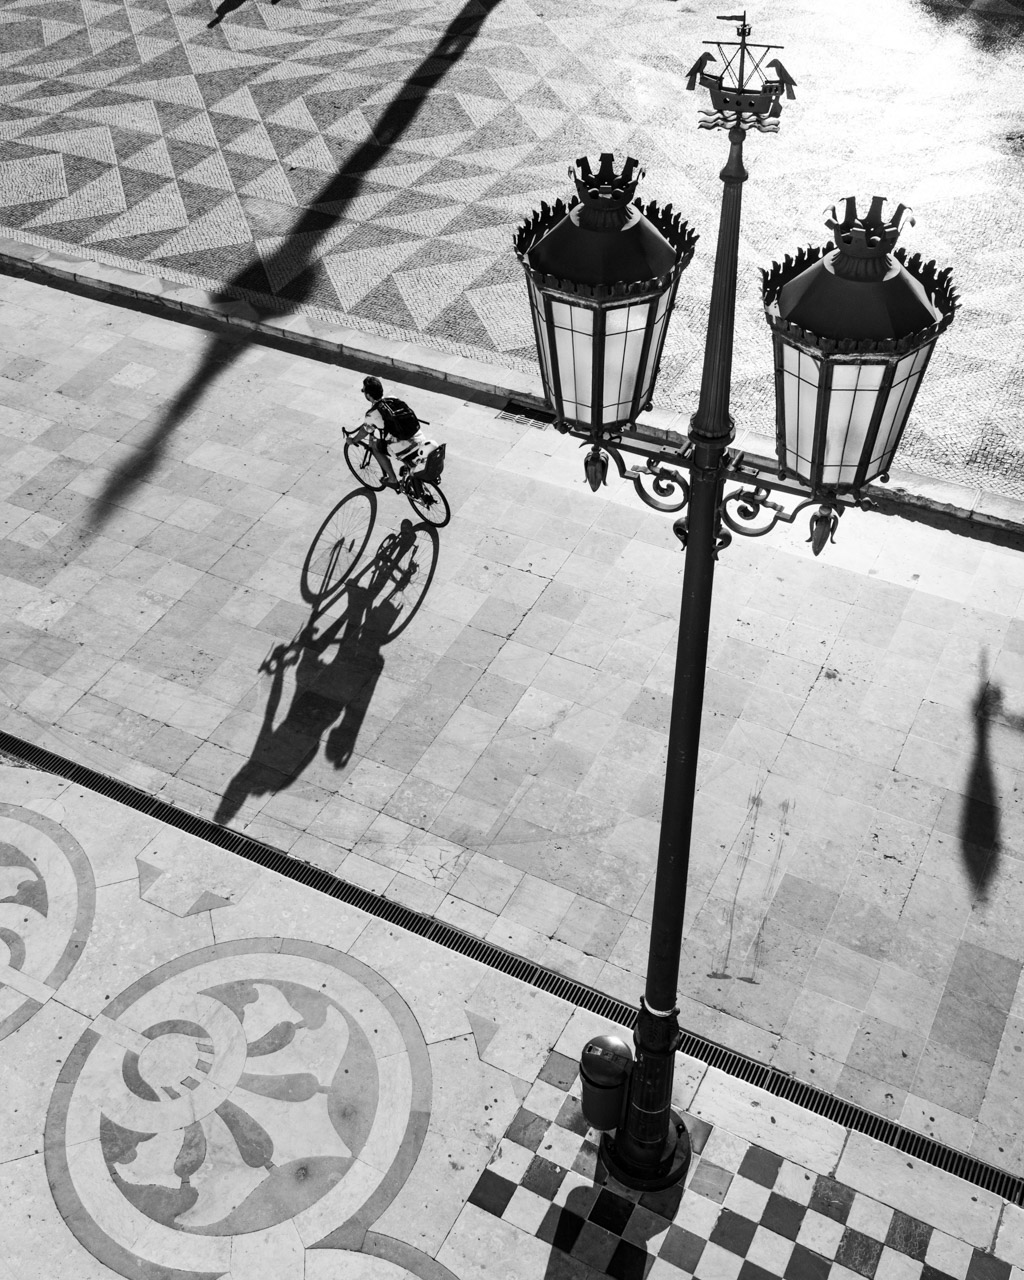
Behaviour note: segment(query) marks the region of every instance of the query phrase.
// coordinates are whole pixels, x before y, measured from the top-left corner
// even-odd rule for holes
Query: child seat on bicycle
[[[395,464],[396,474],[400,477],[408,472],[427,451],[422,447],[428,443],[420,430],[421,423],[414,411],[403,401],[395,397],[383,397],[383,383],[377,378],[370,376],[363,379],[362,392],[370,405],[364,417],[364,424],[377,430],[385,444],[388,454]]]

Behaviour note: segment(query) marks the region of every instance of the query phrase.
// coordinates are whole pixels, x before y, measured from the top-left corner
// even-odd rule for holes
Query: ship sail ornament
[[[750,44],[747,39],[752,30],[744,12],[739,15],[718,15],[720,20],[739,23],[736,29],[739,41],[706,41],[718,49],[719,60],[709,51],[703,53],[688,73],[687,90],[694,90],[698,82],[710,91],[712,108],[699,111],[699,127],[703,129],[723,128],[727,130],[736,127],[772,133],[778,132],[782,93],[789,99],[795,99],[795,82],[777,58],[765,62],[769,52],[784,46]],[[722,59],[720,74],[707,71],[708,65]]]

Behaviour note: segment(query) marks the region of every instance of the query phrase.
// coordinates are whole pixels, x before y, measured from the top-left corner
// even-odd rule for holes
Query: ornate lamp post
[[[676,257],[660,249],[645,281],[626,271],[614,246],[597,267],[579,269],[586,245],[576,238],[594,202],[630,199],[635,160],[616,176],[610,157],[602,157],[595,196],[588,165],[581,160],[580,209],[543,211],[520,227],[514,246],[526,270],[545,390],[559,429],[589,444],[584,475],[595,490],[603,481],[610,457],[647,504],[663,511],[689,510],[673,524],[686,554],[647,977],[634,1036],[635,1058],[619,1125],[604,1135],[601,1153],[610,1172],[626,1185],[654,1190],[682,1179],[691,1155],[685,1126],[671,1105],[674,1057],[682,1037],[675,1008],[715,561],[735,532],[758,536],[809,507],[812,549],[819,554],[846,506],[870,506],[864,487],[873,479],[885,479],[936,337],[952,320],[957,303],[948,273],[892,250],[906,211],[901,207],[886,221],[879,197],[861,218],[852,199],[829,222],[837,243],[802,251],[764,274],[763,298],[775,348],[778,455],[773,459],[731,449],[734,431],[729,409],[742,185],[747,177],[741,153],[747,131],[777,132],[783,94],[792,99],[794,83],[778,60],[764,62],[773,46],[751,45],[745,13],[736,17],[738,42],[715,42],[724,65],[719,76],[705,70],[715,56],[706,51],[690,71],[688,88],[709,87],[713,110],[701,112],[700,128],[727,129],[729,141],[699,400],[683,449],[653,448],[632,434],[636,412],[650,400],[676,280],[692,252],[694,236],[683,224],[648,207],[647,214]],[[598,308],[597,288],[619,308],[642,296],[648,308],[642,340],[625,341],[616,378],[632,394],[601,398],[596,356],[575,335],[599,333],[600,325],[555,320],[554,303]],[[570,339],[551,334],[559,326],[572,336],[571,380],[565,371]],[[790,508],[772,499],[773,492],[798,499]],[[725,494],[727,480],[742,486]]]

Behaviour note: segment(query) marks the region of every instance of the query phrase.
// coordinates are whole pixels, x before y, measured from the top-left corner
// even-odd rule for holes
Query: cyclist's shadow
[[[384,665],[383,647],[405,629],[420,606],[435,572],[439,542],[435,528],[405,520],[399,532],[386,536],[370,562],[358,571],[354,562],[343,582],[335,583],[328,598],[317,601],[307,622],[290,643],[277,645],[260,666],[273,677],[261,727],[250,758],[229,783],[215,813],[215,821],[226,825],[236,816],[249,797],[284,790],[295,782],[316,756],[326,733],[324,756],[338,771],[348,765]],[[285,688],[287,671],[294,668],[294,686],[291,703],[281,720],[277,719]]]

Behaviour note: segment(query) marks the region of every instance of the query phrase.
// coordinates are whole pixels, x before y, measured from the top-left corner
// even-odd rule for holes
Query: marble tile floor
[[[195,389],[208,337],[192,328],[0,277],[0,325],[8,361],[0,371],[0,694],[5,729],[634,1003],[645,968],[682,556],[666,522],[620,485],[592,494],[581,483],[576,443],[473,403],[398,386],[449,445],[445,485],[455,516],[441,533],[401,525],[411,512],[396,495],[358,493],[343,460],[339,425],[357,406],[359,373],[255,347]],[[852,513],[822,559],[811,560],[800,529],[747,545],[738,537],[718,567],[680,990],[686,1026],[1015,1173],[1024,1161],[1024,1095],[1015,1063],[1024,1035],[1021,717],[1024,706],[1024,560],[1010,551],[878,515]],[[333,520],[339,546],[368,541],[347,585],[325,602],[312,580],[310,548]],[[51,380],[23,360],[29,346]]]
[[[579,1052],[592,1034],[617,1030],[557,999],[86,790],[36,770],[0,765],[1,972],[0,1061],[4,1116],[0,1131],[0,1206],[5,1222],[4,1274],[23,1280],[66,1274],[87,1280],[219,1276],[250,1280],[482,1280],[544,1277],[678,1280],[1019,1280],[1024,1274],[1024,1210],[680,1055],[674,1097],[686,1117],[695,1153],[683,1186],[641,1195],[608,1178],[580,1107]]]

